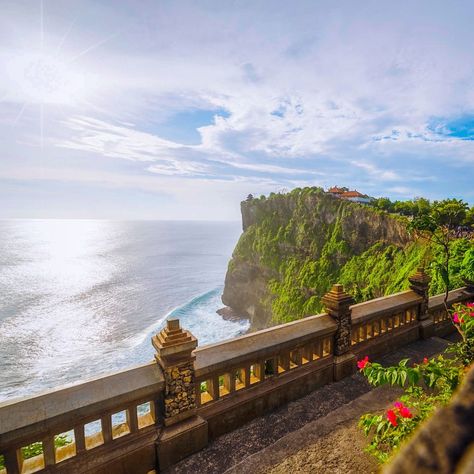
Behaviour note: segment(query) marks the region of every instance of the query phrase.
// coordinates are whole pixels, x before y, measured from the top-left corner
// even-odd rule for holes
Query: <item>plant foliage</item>
[[[321,298],[335,282],[342,283],[358,302],[408,289],[408,278],[420,264],[428,264],[428,272],[432,278],[431,295],[445,291],[447,281],[450,290],[464,285],[461,276],[471,275],[474,279],[474,243],[465,237],[451,239],[449,243],[450,265],[446,275],[441,268],[444,249],[435,243],[408,235],[409,219],[398,214],[388,214],[382,207],[366,206],[334,198],[319,188],[298,188],[287,194],[272,194],[266,198],[254,198],[244,203],[244,209],[253,216],[252,223],[241,236],[229,266],[229,271],[235,271],[240,262],[251,262],[254,267],[262,268],[266,276],[267,293],[259,303],[276,323],[288,322],[323,310]],[[450,200],[432,203],[422,198],[417,198],[414,202],[418,210],[416,216],[431,230],[435,214],[442,222],[457,223],[465,214],[465,205]]]
[[[466,369],[474,360],[474,302],[466,305],[456,304],[452,312],[453,322],[462,337],[462,341],[449,347],[446,352],[454,354],[455,358],[442,355],[429,359],[425,358],[422,363],[409,366],[408,359],[401,360],[397,366],[386,367],[374,362],[369,362],[368,357],[358,362],[358,366],[371,385],[376,386],[386,385],[398,386],[404,389],[404,393],[397,402],[384,413],[366,414],[360,418],[359,425],[363,430],[369,441],[366,451],[376,457],[381,463],[385,463],[399,447],[401,443],[407,439],[423,421],[433,414],[436,408],[447,404],[461,381]]]

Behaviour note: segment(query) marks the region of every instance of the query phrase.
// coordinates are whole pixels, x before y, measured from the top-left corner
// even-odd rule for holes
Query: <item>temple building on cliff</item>
[[[375,198],[363,194],[356,190],[351,191],[345,187],[340,187],[334,186],[329,188],[327,192],[339,198],[363,204],[368,204],[372,202]]]

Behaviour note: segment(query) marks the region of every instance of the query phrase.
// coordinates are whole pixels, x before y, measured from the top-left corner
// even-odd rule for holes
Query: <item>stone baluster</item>
[[[322,299],[324,305],[327,313],[335,320],[338,326],[334,338],[334,379],[339,380],[353,373],[356,369],[356,357],[351,351],[351,310],[350,306],[354,303],[354,299],[344,291],[343,285],[339,284],[335,284],[332,288]]]
[[[155,358],[164,373],[165,385],[163,404],[161,409],[164,420],[164,427],[157,442],[158,458],[161,471],[185,457],[205,447],[208,441],[208,431],[207,422],[196,414],[196,387],[194,373],[194,359],[193,350],[197,347],[198,341],[190,332],[181,328],[178,319],[171,319],[166,322],[166,327],[158,334],[152,337],[152,343],[156,351]]]
[[[19,474],[21,471],[20,467],[22,464],[21,454],[20,456],[19,450],[14,449],[10,449],[4,453],[4,460],[6,469],[8,474]]]
[[[415,273],[408,278],[410,285],[410,289],[423,298],[423,299],[418,308],[418,319],[420,322],[420,334],[421,338],[426,339],[434,335],[434,322],[432,316],[428,311],[429,295],[429,286],[431,279],[429,275],[425,271],[424,267],[419,267]]]

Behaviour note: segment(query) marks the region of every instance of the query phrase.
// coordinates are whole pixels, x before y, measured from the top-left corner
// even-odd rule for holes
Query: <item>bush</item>
[[[378,386],[386,384],[403,387],[404,393],[397,402],[383,414],[366,414],[361,417],[359,425],[369,439],[369,444],[365,451],[376,457],[379,462],[384,463],[390,458],[404,440],[408,438],[423,421],[433,414],[436,408],[447,404],[461,381],[466,369],[474,360],[474,303],[469,303],[465,305],[455,305],[452,314],[453,323],[462,336],[462,341],[451,345],[446,351],[455,357],[448,358],[442,355],[429,359],[425,358],[421,364],[408,365],[408,359],[404,359],[396,366],[386,368],[377,363],[370,362],[367,356],[358,363],[359,370],[366,376],[369,383],[374,386]]]

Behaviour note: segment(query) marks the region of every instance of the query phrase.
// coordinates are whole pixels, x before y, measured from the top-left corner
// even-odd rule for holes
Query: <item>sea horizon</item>
[[[227,264],[241,231],[240,223],[219,221],[74,219],[0,219],[1,234],[0,240],[0,355],[3,361],[3,376],[0,382],[0,400],[35,394],[63,385],[81,381],[152,360],[154,354],[149,338],[162,328],[167,317],[179,317],[183,326],[197,337],[201,345],[226,339],[247,332],[248,321],[226,321],[215,311],[224,306],[221,299]]]

